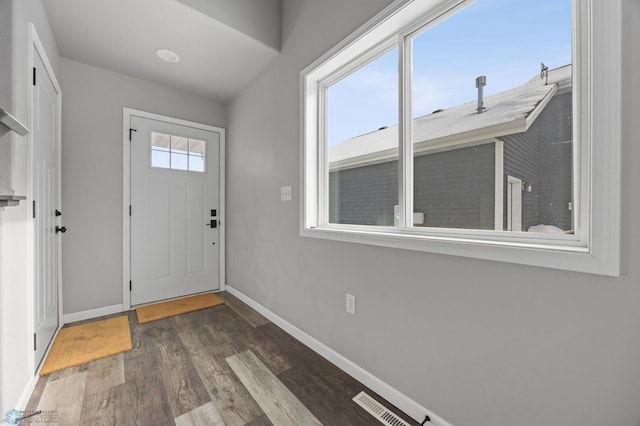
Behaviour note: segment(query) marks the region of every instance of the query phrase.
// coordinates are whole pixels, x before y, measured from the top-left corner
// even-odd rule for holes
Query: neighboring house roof
[[[492,140],[497,137],[526,131],[561,87],[571,86],[571,64],[557,69],[549,71],[547,83],[537,75],[525,84],[503,92],[484,98],[485,111],[479,115],[476,110],[478,102],[470,102],[445,110],[417,118],[413,122],[414,153],[439,150],[454,145],[458,147],[483,141]],[[328,157],[330,170],[341,169],[387,161],[398,156],[398,124],[380,130],[352,138],[330,147]]]

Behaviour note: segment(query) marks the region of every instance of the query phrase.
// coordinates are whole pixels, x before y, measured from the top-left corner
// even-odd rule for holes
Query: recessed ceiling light
[[[170,50],[164,49],[160,49],[156,51],[156,55],[161,59],[167,62],[174,63],[176,63],[180,61],[180,59],[179,55],[174,52]]]

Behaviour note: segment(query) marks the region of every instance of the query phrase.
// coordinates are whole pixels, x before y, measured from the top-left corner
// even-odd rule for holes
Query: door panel
[[[195,274],[203,272],[205,263],[204,254],[206,252],[204,235],[202,225],[206,223],[206,219],[204,215],[206,207],[203,203],[205,199],[204,186],[196,184],[187,184],[186,193],[186,202],[187,216],[186,220],[187,244],[186,260],[187,262],[187,274]]]
[[[33,177],[35,270],[34,275],[34,303],[35,365],[39,365],[59,325],[58,287],[59,243],[56,231],[58,220],[56,213],[57,203],[59,199],[57,130],[58,116],[57,92],[43,64],[42,60],[36,52],[34,56],[34,65],[36,69],[36,82],[33,92]]]
[[[134,129],[131,147],[131,277],[132,281],[131,304],[136,305],[218,289],[219,285],[219,228],[209,226],[211,209],[219,209],[220,137],[218,133],[140,117],[132,116],[131,125]]]
[[[154,213],[149,215],[149,246],[152,266],[151,275],[152,279],[170,278],[172,276],[171,271],[171,249],[173,246],[171,238],[172,232],[172,224],[170,218],[171,214],[171,205],[170,201],[171,193],[169,184],[165,182],[151,182],[150,201],[151,206],[150,211]]]

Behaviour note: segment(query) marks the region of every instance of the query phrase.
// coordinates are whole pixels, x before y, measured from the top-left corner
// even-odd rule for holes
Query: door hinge
[[[32,216],[34,220],[36,217],[36,202],[34,199],[32,202]]]
[[[137,130],[132,128],[130,128],[129,131],[129,141],[132,141],[132,132],[137,132]]]
[[[132,216],[132,205],[129,205],[129,216]]]
[[[130,291],[132,291],[132,281],[130,280],[129,284],[130,284],[129,288],[130,286]]]
[[[35,332],[33,335],[33,339],[34,351],[38,350],[37,349],[37,335]]]
[[[32,82],[33,86],[36,86],[37,82],[36,77],[36,67],[33,67],[33,80]]]

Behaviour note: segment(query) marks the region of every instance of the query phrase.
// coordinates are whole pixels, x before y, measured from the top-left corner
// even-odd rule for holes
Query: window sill
[[[619,267],[606,261],[606,255],[602,259],[587,247],[573,240],[536,242],[515,238],[511,241],[504,239],[500,241],[468,237],[458,237],[402,231],[396,228],[386,228],[377,230],[366,227],[361,229],[330,227],[311,227],[301,229],[301,236],[307,237],[409,250],[518,264],[610,276],[619,276]]]

